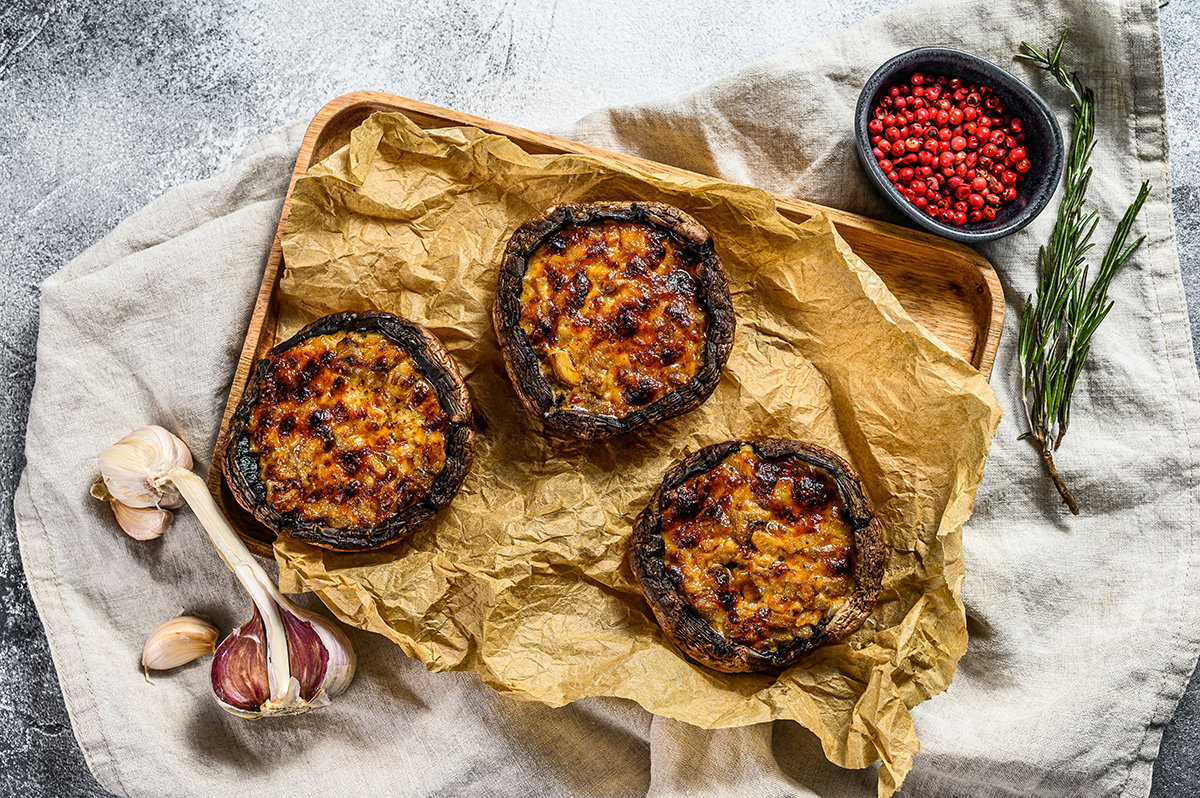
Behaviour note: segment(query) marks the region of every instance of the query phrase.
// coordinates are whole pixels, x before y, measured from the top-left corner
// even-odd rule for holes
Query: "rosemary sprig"
[[[1035,300],[1029,296],[1022,319],[1018,346],[1021,369],[1022,397],[1029,428],[1020,438],[1033,438],[1042,460],[1062,498],[1074,514],[1080,513],[1077,503],[1054,466],[1052,452],[1057,450],[1069,426],[1072,394],[1090,347],[1092,336],[1113,305],[1107,291],[1116,272],[1146,237],[1142,236],[1126,247],[1131,228],[1149,193],[1150,184],[1144,181],[1134,202],[1129,206],[1116,230],[1090,288],[1086,287],[1088,268],[1083,262],[1098,222],[1098,212],[1084,213],[1083,206],[1092,171],[1088,163],[1094,148],[1094,92],[1061,65],[1061,57],[1067,34],[1066,30],[1050,56],[1023,41],[1021,47],[1028,52],[1015,55],[1050,72],[1062,86],[1072,92],[1074,127],[1066,164],[1065,187],[1049,245],[1041,248],[1039,255],[1040,277]]]

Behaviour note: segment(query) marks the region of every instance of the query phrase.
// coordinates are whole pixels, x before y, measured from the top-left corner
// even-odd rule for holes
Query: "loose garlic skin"
[[[177,616],[159,626],[148,638],[142,654],[142,665],[149,670],[164,670],[180,666],[201,656],[215,652],[218,630],[213,624],[194,616]]]
[[[134,431],[103,452],[99,459],[100,470],[106,487],[112,498],[131,508],[178,508],[184,504],[183,497],[170,481],[168,473],[172,467],[191,469],[193,461],[187,446],[178,438],[160,426],[150,425]]]
[[[121,528],[132,538],[144,541],[160,537],[173,520],[173,514],[168,510],[152,507],[131,507],[113,498],[110,503],[115,517]]]

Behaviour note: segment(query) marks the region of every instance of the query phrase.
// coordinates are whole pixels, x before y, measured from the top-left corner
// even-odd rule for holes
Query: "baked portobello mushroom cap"
[[[629,556],[633,572],[662,630],[686,655],[702,665],[723,672],[748,672],[785,668],[818,645],[843,639],[858,629],[873,610],[879,592],[884,560],[881,530],[859,478],[842,458],[816,445],[789,440],[761,439],[714,444],[696,452],[671,469],[634,525]]]
[[[452,359],[437,339],[423,327],[393,314],[371,312],[334,314],[315,321],[275,348],[257,365],[233,416],[223,461],[226,479],[237,502],[268,528],[281,535],[329,549],[348,551],[373,549],[397,541],[423,525],[451,501],[463,483],[473,460],[474,440],[469,395]]]
[[[520,226],[508,242],[499,271],[493,321],[508,374],[524,406],[554,431],[587,439],[621,435],[698,407],[716,388],[732,346],[735,322],[726,276],[708,231],[694,218],[674,206],[652,202],[561,203]]]

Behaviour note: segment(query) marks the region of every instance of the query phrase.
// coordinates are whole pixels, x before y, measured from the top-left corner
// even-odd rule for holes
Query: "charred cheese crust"
[[[667,637],[695,662],[726,673],[771,670],[789,666],[815,646],[844,639],[862,626],[875,606],[882,579],[884,556],[882,530],[859,478],[844,460],[822,447],[798,441],[757,439],[713,444],[693,453],[669,471],[634,525],[629,552],[630,567],[654,615]]]
[[[563,407],[619,417],[659,399],[693,379],[703,362],[706,315],[700,304],[698,281],[699,257],[664,230],[642,221],[610,221],[563,228],[550,235],[528,259],[522,287],[520,325],[537,355],[543,377],[554,386],[555,398]]]
[[[451,501],[463,483],[473,460],[474,436],[469,395],[452,359],[434,336],[418,324],[385,312],[337,313],[314,322],[272,350],[257,366],[232,417],[221,465],[236,502],[272,532],[334,550],[371,550],[400,539],[424,524]]]
[[[731,350],[736,322],[724,270],[707,229],[679,208],[656,202],[562,203],[521,224],[507,243],[498,274],[493,321],[508,375],[525,407],[543,420],[547,429],[584,438],[600,438],[625,434],[697,408],[715,390]]]
[[[295,514],[304,521],[322,523],[334,528],[370,527],[379,524],[400,509],[424,498],[438,473],[445,465],[448,420],[429,381],[420,373],[411,355],[379,332],[352,332],[311,337],[273,359],[261,383],[260,398],[249,419],[250,450],[258,456],[260,472],[268,503],[280,514]]]
[[[791,459],[768,461],[759,456],[746,445],[714,468],[688,480],[666,493],[661,530],[665,545],[664,564],[692,608],[722,636],[760,651],[776,650],[801,638],[808,638],[844,604],[855,589],[853,574],[854,538],[838,489],[830,475],[801,460]]]

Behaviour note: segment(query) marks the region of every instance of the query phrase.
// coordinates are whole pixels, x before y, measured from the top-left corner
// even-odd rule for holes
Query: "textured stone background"
[[[646,100],[696,88],[754,61],[833,33],[878,12],[903,5],[902,0],[802,0],[781,13],[781,4],[764,0],[734,4],[721,0],[652,3],[622,0],[620,10],[588,0],[444,0],[422,3],[232,0],[73,2],[3,1],[0,12],[0,170],[5,184],[0,196],[0,262],[0,373],[8,388],[0,394],[0,785],[0,795],[73,797],[106,795],[87,770],[70,729],[42,628],[24,580],[14,529],[11,499],[24,462],[23,440],[35,366],[39,283],[137,209],[175,185],[217,173],[250,142],[290,122],[309,118],[328,100],[352,90],[376,89],[535,129],[560,129],[597,107]],[[1161,10],[1178,244],[1194,330],[1200,330],[1200,110],[1200,9],[1196,0],[1173,0]],[[1152,793],[1157,798],[1195,796],[1200,790],[1200,681],[1193,682],[1164,737]]]

